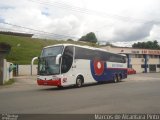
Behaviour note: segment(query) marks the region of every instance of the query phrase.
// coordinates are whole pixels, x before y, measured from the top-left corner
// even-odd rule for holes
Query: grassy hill
[[[0,34],[0,42],[4,42],[10,44],[12,47],[11,52],[7,55],[6,59],[11,62],[18,64],[30,64],[33,57],[39,56],[43,47],[49,45],[59,44],[64,43],[69,43],[82,45],[95,46],[96,46],[95,44],[87,43],[78,42],[74,41],[65,41],[51,40],[39,39],[33,38],[23,37],[8,35],[4,35]]]

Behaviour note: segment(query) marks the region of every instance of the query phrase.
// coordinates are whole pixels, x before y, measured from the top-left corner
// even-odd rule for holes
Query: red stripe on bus
[[[37,80],[38,85],[42,85],[51,86],[61,86],[61,80],[59,79],[57,80]]]
[[[106,69],[118,70],[127,70],[127,68],[108,68]]]

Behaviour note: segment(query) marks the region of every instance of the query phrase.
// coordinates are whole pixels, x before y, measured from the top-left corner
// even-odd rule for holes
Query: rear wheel
[[[118,78],[115,74],[113,82],[116,83],[118,82]]]
[[[83,80],[82,79],[78,77],[76,81],[76,87],[78,87],[78,88],[82,86],[83,82]]]
[[[121,80],[121,75],[118,75],[117,77],[117,81],[120,82]]]

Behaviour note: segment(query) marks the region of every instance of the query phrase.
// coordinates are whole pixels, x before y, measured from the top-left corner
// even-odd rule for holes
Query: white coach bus
[[[91,83],[98,82],[100,83],[105,81],[109,81],[118,82],[123,79],[128,77],[127,76],[127,71],[126,56],[109,52],[106,51],[101,49],[76,45],[70,44],[60,44],[56,45],[44,47],[38,61],[38,74],[37,81],[38,85],[44,85],[62,87],[64,86],[75,85],[79,87],[86,83]]]

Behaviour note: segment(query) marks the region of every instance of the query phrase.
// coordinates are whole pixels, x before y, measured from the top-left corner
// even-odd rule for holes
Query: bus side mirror
[[[58,66],[61,56],[62,58],[62,54],[58,54],[56,57],[56,63]]]

